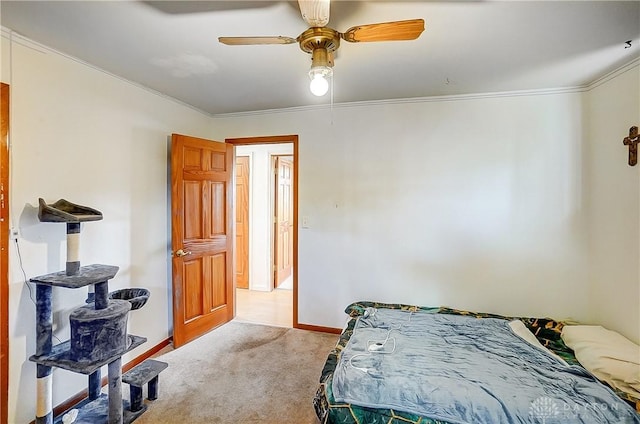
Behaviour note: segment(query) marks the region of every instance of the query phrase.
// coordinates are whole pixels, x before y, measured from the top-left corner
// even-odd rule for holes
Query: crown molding
[[[393,105],[456,101],[460,101],[493,98],[503,98],[525,96],[550,95],[583,92],[587,90],[587,86],[577,86],[575,87],[568,87],[498,92],[493,92],[465,94],[405,98],[350,102],[298,107],[241,112],[220,114],[213,115],[213,118],[227,118],[274,114],[324,110],[331,109],[343,109],[357,107],[367,107]]]
[[[438,102],[473,100],[482,99],[515,97],[565,94],[587,92],[626,72],[631,70],[640,65],[640,56],[616,69],[600,77],[591,83],[579,86],[540,89],[478,93],[453,95],[419,97],[411,98],[391,99],[367,101],[353,102],[275,109],[219,114],[213,115],[213,118],[228,118],[275,114],[325,110],[330,109],[342,109],[354,107],[377,106],[404,104]]]
[[[64,53],[30,39],[14,31],[4,27],[0,27],[2,37],[16,43],[43,53],[51,52],[139,88],[186,107],[214,119],[239,118],[244,117],[277,114],[340,109],[359,107],[368,107],[439,102],[461,101],[483,99],[565,94],[585,92],[592,90],[620,75],[640,66],[640,56],[588,84],[579,86],[524,90],[448,95],[363,101],[292,107],[288,108],[270,109],[253,111],[212,114],[168,95],[117,75],[70,55]]]
[[[638,57],[633,60],[610,72],[600,77],[586,86],[588,92],[589,91],[635,68],[640,66],[640,57]]]
[[[15,43],[41,53],[45,54],[50,53],[55,54],[94,70],[119,80],[135,87],[156,95],[170,101],[200,113],[208,117],[213,117],[214,115],[187,103],[146,86],[127,79],[84,61],[78,58],[37,42],[14,31],[5,27],[0,27],[0,36],[6,39],[11,43]]]

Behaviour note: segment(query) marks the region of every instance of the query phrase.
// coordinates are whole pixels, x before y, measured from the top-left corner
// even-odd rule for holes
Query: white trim
[[[382,105],[419,103],[468,100],[509,97],[564,94],[569,93],[577,93],[591,90],[640,64],[640,57],[636,58],[629,62],[586,85],[565,87],[495,92],[477,93],[407,98],[337,103],[318,105],[240,112],[212,114],[168,95],[117,75],[70,55],[64,53],[30,39],[12,30],[0,26],[2,37],[9,39],[10,43],[15,42],[43,53],[51,52],[113,77],[137,87],[213,118],[231,118],[305,111],[314,111],[327,109]]]
[[[42,44],[28,38],[10,29],[0,26],[1,36],[9,40],[10,44],[16,43],[44,54],[53,53],[92,69],[112,77],[136,87],[193,110],[209,117],[215,116],[196,107],[163,93],[146,86],[105,70],[97,66],[93,65],[78,58],[59,51],[51,47]]]
[[[630,62],[608,73],[597,79],[588,85],[587,88],[589,91],[593,89],[630,70],[636,67],[640,66],[640,56]]]
[[[581,92],[587,91],[587,86],[572,87],[511,91],[503,92],[494,92],[467,94],[423,97],[362,101],[321,105],[292,107],[288,108],[218,114],[212,116],[214,119],[219,118],[229,118],[271,114],[321,110],[330,109],[337,109],[364,106],[380,106],[394,104],[404,104],[436,102],[470,100],[491,98],[514,97],[540,95],[550,95]]]
[[[580,86],[550,88],[512,91],[478,93],[451,95],[408,98],[352,102],[344,103],[294,107],[290,108],[277,109],[219,114],[213,115],[213,118],[229,118],[295,112],[366,106],[419,103],[453,101],[471,100],[480,99],[510,97],[547,95],[578,93],[589,91],[610,80],[632,69],[640,64],[640,57],[639,57],[612,71],[588,84]]]

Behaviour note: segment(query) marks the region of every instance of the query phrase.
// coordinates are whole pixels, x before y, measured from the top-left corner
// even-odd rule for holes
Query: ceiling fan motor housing
[[[300,34],[298,38],[301,50],[313,54],[316,49],[323,49],[329,53],[337,50],[340,44],[340,33],[328,27],[312,27]]]

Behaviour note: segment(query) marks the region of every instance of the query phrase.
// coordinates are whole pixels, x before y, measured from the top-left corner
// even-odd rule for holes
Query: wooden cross
[[[632,126],[629,131],[629,136],[623,139],[623,144],[629,146],[629,154],[628,165],[633,166],[637,164],[637,160],[638,144],[640,140],[640,137],[638,133],[638,126]]]

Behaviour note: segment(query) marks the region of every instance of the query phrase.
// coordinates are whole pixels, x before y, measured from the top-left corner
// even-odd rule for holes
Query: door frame
[[[9,218],[10,220],[9,207],[9,130],[10,120],[9,106],[10,86],[0,82],[0,114],[1,118],[0,145],[0,177],[1,181],[0,192],[0,233],[0,424],[8,423],[8,404],[9,336],[8,331],[9,327],[8,302],[9,289],[8,284],[8,270]]]
[[[245,145],[283,144],[290,143],[293,145],[293,161],[294,165],[293,174],[293,232],[292,236],[293,240],[293,306],[293,318],[292,323],[293,328],[300,328],[298,320],[298,224],[298,193],[299,153],[298,148],[299,142],[298,135],[282,135],[278,136],[244,137],[240,138],[226,138],[225,142],[234,146]]]

